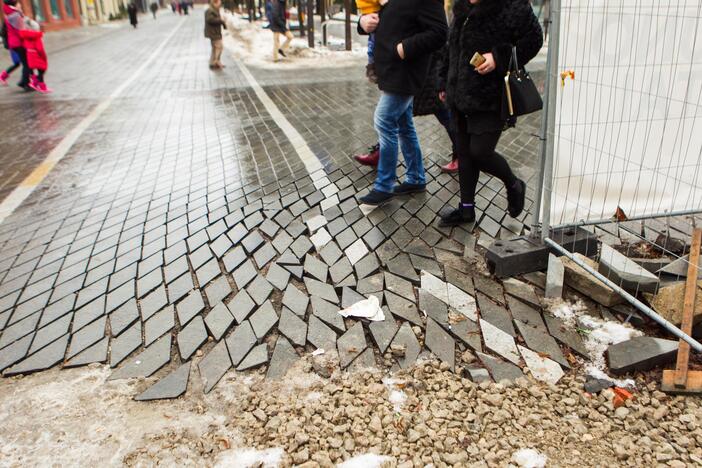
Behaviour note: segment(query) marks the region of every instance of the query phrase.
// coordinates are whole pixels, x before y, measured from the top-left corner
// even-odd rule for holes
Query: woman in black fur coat
[[[501,116],[501,108],[504,78],[508,68],[513,46],[516,46],[519,65],[522,66],[536,56],[543,43],[543,34],[539,23],[528,0],[455,0],[453,11],[454,17],[449,36],[448,55],[439,73],[440,99],[445,100],[451,111],[456,134],[456,148],[459,160],[459,176],[461,196],[460,206],[442,217],[441,225],[452,226],[475,221],[474,199],[478,180],[481,170],[502,180],[507,190],[508,210],[512,217],[519,217],[524,207],[526,184],[515,176],[507,162],[495,149],[506,123]],[[469,64],[476,51],[487,60],[477,68]]]

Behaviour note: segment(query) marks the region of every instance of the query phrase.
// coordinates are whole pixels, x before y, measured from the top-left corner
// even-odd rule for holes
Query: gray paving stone
[[[319,319],[313,315],[308,318],[308,327],[307,340],[314,346],[319,349],[323,349],[326,351],[332,350],[336,348],[336,333]]]
[[[351,265],[355,265],[369,253],[368,249],[362,239],[357,239],[349,246],[345,248],[344,252],[349,261]]]
[[[420,239],[415,239],[407,245],[403,250],[404,252],[428,258],[434,258],[435,256],[432,248]]]
[[[316,296],[326,300],[334,304],[339,304],[339,299],[334,289],[334,287],[328,284],[306,277],[304,279],[304,283],[307,289],[308,293],[312,296]]]
[[[412,254],[410,254],[410,259],[414,269],[421,271],[425,271],[439,278],[443,278],[443,273],[439,264],[439,263],[434,260]]]
[[[218,258],[222,258],[223,256],[233,245],[232,241],[224,234],[222,234],[210,244],[210,248],[214,254]]]
[[[629,291],[636,292],[646,292],[655,293],[659,285],[659,278],[639,265],[635,262],[606,244],[602,242],[601,247],[598,271],[606,277],[621,287]]]
[[[441,325],[445,327],[448,326],[449,321],[448,306],[442,301],[438,299],[433,295],[421,288],[419,290],[419,308],[422,312],[436,321]]]
[[[191,363],[187,362],[151,386],[145,391],[133,398],[138,401],[147,401],[163,399],[171,399],[176,398],[182,395],[186,392],[189,378]]]
[[[145,321],[168,304],[165,287],[162,284],[161,286],[149,294],[140,301],[142,320]],[[74,322],[74,329],[76,328]]]
[[[307,236],[301,236],[296,239],[290,246],[291,250],[298,259],[302,259],[313,247],[312,243]]]
[[[0,349],[35,331],[37,325],[41,314],[37,312],[5,328],[5,329],[0,337]]]
[[[251,326],[257,338],[261,339],[267,335],[267,334],[278,321],[278,316],[273,307],[270,301],[266,301],[255,313],[251,315],[250,319]]]
[[[294,240],[288,233],[284,231],[280,231],[273,240],[272,243],[273,246],[278,253],[281,254],[287,250],[292,244]]]
[[[197,280],[201,288],[208,284],[211,281],[221,274],[221,272],[217,260],[213,258],[198,269],[196,270],[196,274]]]
[[[517,335],[512,322],[512,317],[508,310],[502,306],[494,303],[483,294],[477,293],[478,304],[480,308],[480,317],[506,333],[515,338]]]
[[[548,266],[545,289],[545,297],[550,298],[562,298],[563,294],[564,280],[564,266],[561,260],[553,254],[549,254]]]
[[[110,366],[114,368],[130,354],[142,345],[142,327],[141,322],[137,321],[125,331],[111,341],[110,350]]]
[[[300,266],[301,264],[300,259],[293,254],[290,250],[286,250],[276,261],[276,263],[282,266]]]
[[[399,328],[399,324],[395,320],[390,311],[385,306],[384,310],[385,320],[369,323],[368,327],[372,337],[376,344],[381,354],[385,354]]]
[[[507,301],[513,318],[545,332],[547,332],[547,329],[543,321],[540,311],[534,309],[528,305],[511,296],[507,296]]]
[[[246,260],[243,264],[234,271],[233,276],[235,282],[238,289],[241,290],[245,288],[257,275],[256,269],[253,264],[250,260]]]
[[[299,360],[299,357],[294,349],[285,337],[279,336],[268,368],[266,377],[269,379],[276,380],[282,379],[290,368]]]
[[[326,264],[310,254],[306,254],[304,262],[304,271],[310,276],[320,281],[325,282],[327,278],[328,272],[328,267]]]
[[[197,316],[188,323],[189,324],[177,333],[177,342],[181,359],[184,361],[188,360],[192,355],[200,346],[207,341],[208,334],[205,328],[204,322],[201,316]]]
[[[242,371],[254,368],[264,364],[268,361],[268,347],[266,343],[263,343],[253,348],[237,367],[237,371]]]
[[[497,358],[478,352],[477,355],[490,373],[495,382],[510,381],[525,377],[521,369],[515,365]]]
[[[480,325],[484,341],[487,348],[502,357],[510,361],[515,364],[519,364],[520,360],[520,356],[516,347],[514,338],[488,322],[482,319],[480,321]]]
[[[72,328],[76,331],[104,314],[104,298],[99,298],[76,311],[74,315]]]
[[[292,284],[288,284],[282,300],[282,304],[295,314],[304,317],[309,303],[309,297]]]
[[[246,252],[244,250],[241,246],[237,246],[225,254],[222,260],[226,271],[230,273],[242,264],[247,258]]]
[[[321,249],[320,254],[321,257],[328,266],[331,266],[335,263],[342,257],[343,253],[336,243],[332,241],[328,243]]]
[[[541,308],[541,303],[534,290],[534,287],[528,284],[513,278],[510,278],[503,281],[503,285],[507,294],[516,298],[536,308]]]
[[[610,372],[616,375],[620,375],[637,371],[643,372],[672,362],[676,359],[678,348],[678,341],[669,340],[645,336],[641,336],[610,346],[607,350],[608,363]]]
[[[70,347],[66,356],[67,360],[76,355],[98,341],[105,336],[105,329],[107,317],[103,316],[79,330],[72,333],[70,341]]]
[[[227,306],[220,302],[215,305],[215,306],[207,315],[204,320],[211,335],[218,341],[221,339],[234,322],[234,318],[230,312]]]
[[[343,310],[350,307],[358,302],[365,300],[366,298],[358,293],[352,289],[348,287],[344,287],[342,290],[342,299],[341,306]]]
[[[260,247],[265,241],[258,231],[253,231],[246,236],[241,242],[242,245],[248,254],[250,255]]]
[[[194,317],[202,312],[205,307],[204,301],[199,290],[194,290],[182,301],[176,305],[176,310],[178,315],[178,319],[181,326],[185,325]]]
[[[209,284],[205,289],[206,296],[210,305],[214,305],[220,302],[232,292],[232,289],[227,278],[223,276]]]
[[[243,323],[256,306],[255,302],[251,298],[246,291],[240,291],[226,304],[230,312],[238,324]]]
[[[339,307],[315,296],[311,296],[312,309],[312,313],[328,325],[340,333],[343,333],[346,329],[343,318],[339,314]]]
[[[279,229],[280,229],[278,225],[271,220],[267,218],[258,228],[267,236],[271,238],[275,236]]]
[[[366,295],[374,293],[380,293],[384,290],[385,286],[385,282],[383,273],[377,273],[377,274],[369,276],[358,281],[356,289],[359,294]]]
[[[414,283],[419,283],[420,279],[413,266],[408,255],[402,254],[387,262],[387,269],[392,273]]]
[[[380,264],[376,256],[371,252],[355,264],[354,268],[356,272],[357,279],[362,279],[367,277],[378,271]]]
[[[335,236],[335,240],[341,249],[345,250],[357,240],[357,237],[350,226],[342,232]]]
[[[409,323],[405,322],[399,328],[391,344],[405,347],[405,355],[397,358],[400,368],[407,369],[414,365],[418,357],[421,350],[420,345]]]
[[[66,368],[82,366],[94,363],[103,363],[107,361],[107,357],[109,340],[108,336],[103,338],[66,362],[63,366]]]
[[[425,346],[441,360],[449,365],[452,372],[455,371],[455,341],[444,329],[444,328],[431,318],[428,317],[425,335]]]
[[[285,307],[283,307],[278,326],[278,330],[288,338],[289,338],[292,343],[298,346],[304,346],[307,338],[307,323],[300,318]]]
[[[133,299],[135,295],[134,282],[130,281],[120,286],[108,294],[106,298],[106,312],[109,313],[121,306],[130,299]],[[160,269],[155,271],[160,275]]]
[[[353,273],[353,268],[347,258],[343,257],[335,264],[330,268],[330,275],[333,283],[337,285]]]
[[[34,334],[29,334],[0,350],[0,372],[24,358],[28,353],[28,351],[34,337]]]
[[[208,262],[214,260],[213,255],[208,245],[203,245],[196,249],[193,253],[188,256],[190,263],[195,270],[199,269],[200,267]]]
[[[45,308],[43,312],[39,323],[39,327],[43,327],[63,316],[73,311],[73,305],[75,301],[75,295],[69,295]],[[1,329],[5,328],[3,323],[0,328]]]
[[[62,361],[68,344],[69,335],[66,334],[45,347],[4,371],[3,375],[8,376],[31,373],[33,372],[47,369]]]
[[[249,352],[257,341],[257,339],[249,321],[247,320],[237,327],[234,330],[226,339],[226,343],[231,361],[234,366],[237,366]]]
[[[184,274],[168,285],[167,289],[169,301],[170,304],[173,304],[187,295],[191,291],[195,288],[190,274]]]
[[[342,369],[346,368],[352,361],[366,349],[367,345],[361,321],[357,322],[337,340],[337,346],[339,354],[340,365]]]
[[[482,351],[481,331],[478,323],[472,321],[462,316],[459,316],[459,320],[455,321],[450,321],[448,331],[467,346],[476,351]]]
[[[435,248],[445,250],[453,253],[459,255],[463,255],[464,250],[464,246],[452,239],[442,238],[435,246]]]
[[[334,286],[342,288],[345,287],[354,288],[357,286],[357,282],[353,274],[351,274],[339,283]]]
[[[468,294],[472,296],[476,295],[475,289],[472,280],[471,276],[467,274],[447,266],[443,269],[445,270],[446,282],[452,284]]]
[[[209,393],[224,375],[232,366],[227,347],[225,341],[219,341],[209,353],[202,358],[198,365],[199,371],[204,387],[204,393]]]
[[[247,292],[257,305],[261,305],[266,301],[273,291],[273,287],[262,275],[257,275],[253,281],[249,284],[247,288]]]
[[[266,242],[263,246],[256,251],[254,255],[254,259],[259,269],[261,269],[277,256],[277,252],[270,243]]]
[[[390,291],[406,299],[413,301],[415,300],[414,286],[407,280],[389,272],[385,272],[384,277],[385,287]]]
[[[481,368],[468,368],[467,370],[469,375],[469,379],[473,382],[477,384],[484,382],[491,382],[492,380],[489,373],[488,373],[487,369]]]
[[[554,338],[548,333],[536,328],[530,326],[518,320],[514,321],[528,348],[549,358],[557,362],[568,370],[571,367],[562,352],[558,344]]]
[[[347,370],[354,373],[359,372],[370,369],[377,368],[377,365],[372,347],[368,347],[355,359],[352,362],[348,367]]]
[[[589,354],[579,333],[574,329],[565,324],[561,319],[548,314],[544,314],[544,318],[549,332],[556,340],[570,348],[574,352],[585,358],[589,358]]]
[[[423,323],[416,306],[414,302],[411,302],[395,294],[385,290],[384,296],[388,307],[395,317],[399,317],[412,323],[423,327]]]
[[[473,278],[476,290],[484,294],[492,300],[500,304],[505,305],[506,303],[503,290],[502,285],[485,276],[479,275],[475,275]]]

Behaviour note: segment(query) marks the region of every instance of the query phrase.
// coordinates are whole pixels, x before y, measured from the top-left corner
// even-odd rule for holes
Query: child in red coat
[[[44,81],[44,75],[48,67],[48,61],[43,42],[43,34],[38,23],[30,19],[26,19],[26,28],[19,31],[27,56],[28,67],[37,74],[32,74],[29,86],[36,91],[43,93],[50,93],[51,91],[46,85]]]

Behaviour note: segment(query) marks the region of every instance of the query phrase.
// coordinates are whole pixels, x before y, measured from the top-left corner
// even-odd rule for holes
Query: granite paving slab
[[[292,346],[285,337],[279,336],[275,346],[267,372],[266,377],[273,380],[278,380],[283,378],[291,367],[299,360],[299,357]]]
[[[416,270],[423,271],[430,273],[438,277],[443,277],[442,270],[438,262],[434,260],[412,254],[410,254],[410,259],[412,264]]]
[[[188,360],[199,347],[206,342],[208,336],[203,319],[198,315],[183,328],[177,333],[177,342],[180,355],[182,360],[184,361]]]
[[[86,349],[97,342],[105,336],[105,328],[107,320],[107,317],[103,316],[72,334],[70,340],[70,346],[68,351],[66,354],[66,359],[69,359]]]
[[[190,373],[191,362],[186,362],[178,367],[177,369],[158,381],[143,392],[133,398],[138,401],[147,401],[163,399],[171,399],[176,398],[182,395],[186,392]]]
[[[525,342],[527,347],[536,352],[546,356],[555,361],[567,369],[571,368],[568,362],[555,339],[549,334],[538,329],[525,324],[519,320],[514,320],[516,325]]]
[[[610,372],[616,375],[620,375],[637,371],[646,371],[658,366],[669,364],[675,360],[678,352],[678,341],[669,340],[645,336],[640,336],[610,346],[607,350],[608,363]]]
[[[137,321],[125,331],[117,337],[112,339],[110,346],[110,366],[114,368],[125,359],[125,358],[142,345],[142,323]]]
[[[307,323],[301,319],[287,308],[283,306],[278,326],[278,330],[283,334],[294,344],[298,346],[304,346],[307,339]]]
[[[535,379],[555,385],[564,375],[563,369],[561,367],[558,363],[542,355],[520,345],[517,346],[524,360],[527,367]]]
[[[171,335],[167,334],[132,358],[111,374],[108,380],[126,379],[140,377],[149,377],[158,370],[170,361]]]
[[[310,236],[310,240],[313,244],[315,250],[319,252],[324,247],[332,241],[332,237],[329,233],[325,228],[320,228],[314,235]]]
[[[545,288],[545,298],[563,298],[564,276],[565,272],[563,263],[559,258],[552,254],[549,254],[547,273]]]
[[[474,298],[452,284],[448,283],[447,285],[448,297],[448,302],[450,307],[462,314],[467,318],[473,321],[478,321],[477,305]]]
[[[290,246],[291,250],[298,259],[302,259],[313,247],[312,243],[307,236],[301,236],[296,239]]]
[[[402,254],[386,262],[386,266],[388,271],[409,281],[416,284],[420,282],[420,279],[413,266],[408,255]]]
[[[337,346],[339,354],[340,367],[344,369],[359,355],[366,349],[367,345],[362,324],[359,320],[341,336],[337,340]]]
[[[372,347],[368,347],[356,358],[352,362],[347,368],[347,371],[354,373],[359,372],[370,369],[377,368],[376,359]]]
[[[220,302],[232,292],[232,289],[226,277],[222,276],[221,277],[209,284],[205,289],[206,296],[210,305],[214,305]]]
[[[425,334],[425,346],[442,361],[448,364],[452,372],[455,371],[455,341],[444,329],[444,328],[431,318],[428,318]]]
[[[384,294],[387,305],[389,309],[394,315],[419,326],[423,326],[423,323],[416,306],[414,302],[411,302],[386,290]]]
[[[256,336],[248,320],[240,324],[226,339],[226,343],[231,363],[236,367],[250,351],[257,341]]]
[[[75,312],[72,327],[76,331],[101,316],[105,314],[104,302],[104,298],[100,298],[84,306]],[[142,319],[145,319],[143,313],[142,314]]]
[[[94,363],[103,363],[107,361],[109,338],[104,336],[102,339],[87,348],[66,362],[63,367],[66,368],[83,366]]]
[[[233,274],[233,278],[239,291],[243,289],[257,276],[257,272],[253,264],[250,260],[247,260],[236,269]]]
[[[283,296],[282,303],[285,306],[291,311],[299,316],[304,317],[309,303],[309,299],[308,295],[299,290],[297,287],[292,284],[288,284]]]
[[[253,313],[249,319],[251,326],[257,338],[262,339],[273,327],[278,321],[278,316],[270,301],[267,301]]]
[[[515,321],[518,320],[528,325],[539,329],[547,333],[547,329],[543,321],[541,312],[535,309],[523,302],[511,296],[507,296],[507,301],[509,305],[510,311]]]
[[[348,277],[353,274],[353,268],[347,258],[343,257],[336,263],[330,268],[329,272],[332,280],[334,284],[338,285],[344,280]]]
[[[168,304],[165,287],[162,284],[161,286],[149,294],[140,301],[142,320],[145,321]],[[74,320],[74,329],[76,329],[76,323]]]
[[[315,296],[311,296],[312,313],[326,324],[340,333],[344,333],[346,329],[343,318],[339,313],[339,307]]]
[[[426,271],[421,271],[421,289],[437,298],[439,300],[448,305],[449,304],[448,287],[446,283],[437,277]]]
[[[198,365],[199,371],[204,387],[204,393],[209,393],[224,375],[232,366],[226,343],[224,340],[216,344],[212,350],[202,358]]]
[[[28,353],[28,351],[34,337],[34,334],[29,334],[6,347],[0,350],[0,372],[24,358]],[[68,336],[66,334],[61,336]]]
[[[401,369],[407,369],[414,365],[420,353],[421,349],[419,342],[410,325],[408,322],[404,322],[400,327],[392,341],[391,345],[396,345],[405,348],[405,355],[396,358]]]
[[[337,336],[335,332],[318,318],[313,315],[308,318],[308,325],[307,340],[318,349],[331,350],[335,349]]]
[[[581,336],[574,328],[570,327],[562,320],[549,314],[544,314],[543,316],[547,325],[549,333],[559,342],[569,347],[574,352],[584,358],[589,358],[589,354],[587,349],[584,344]]]
[[[272,260],[277,256],[277,253],[273,246],[269,243],[265,242],[262,247],[257,250],[253,256],[255,262],[259,269],[263,268]]]
[[[477,355],[480,360],[490,373],[495,382],[510,381],[525,377],[521,369],[515,365],[497,358],[478,352]]]
[[[504,307],[493,302],[484,295],[479,293],[477,295],[480,311],[480,317],[511,336],[516,337],[517,335],[512,322],[512,317],[509,311]]]
[[[226,305],[219,301],[207,315],[204,320],[208,330],[215,340],[219,341],[233,324],[234,322],[234,318],[227,305]]]
[[[473,278],[476,290],[481,292],[495,302],[502,305],[506,304],[502,285],[487,277],[480,275],[475,275]]]
[[[455,286],[459,288],[466,293],[474,297],[476,294],[471,275],[465,273],[450,267],[446,266],[444,267],[445,272],[446,282]]]
[[[606,244],[602,242],[600,252],[600,258],[598,271],[606,277],[621,287],[632,292],[646,292],[655,293],[659,285],[659,278],[655,275],[645,269],[635,262]]]
[[[448,331],[452,333],[455,337],[475,351],[482,351],[482,346],[481,333],[479,324],[459,315],[457,320],[449,320]]]
[[[336,243],[337,242],[331,242],[327,243],[320,251],[319,248],[320,256],[327,265],[331,267],[342,257],[343,253]]]
[[[36,334],[28,334],[34,338],[31,346],[28,351],[29,354],[32,354],[55,340],[68,333],[73,314],[67,314],[44,327],[37,330]]]
[[[204,301],[199,290],[192,290],[186,298],[176,305],[176,310],[179,322],[181,326],[184,326],[191,320],[205,309]]]
[[[492,380],[489,373],[487,369],[481,368],[467,368],[468,374],[470,380],[475,383],[478,384],[482,382],[491,382]]]
[[[304,283],[309,295],[319,297],[328,301],[334,304],[339,304],[339,299],[333,286],[329,284],[318,281],[311,278],[305,277],[304,279]]]
[[[190,275],[188,274],[184,274],[171,283],[168,287],[168,293],[169,303],[173,304],[179,300],[187,295],[190,291],[194,289],[194,284]]]
[[[342,296],[341,307],[344,309],[348,308],[357,303],[366,299],[365,297],[349,287],[342,287]]]
[[[359,262],[363,258],[369,253],[368,249],[362,239],[358,239],[354,242],[344,250],[345,254],[352,266]]]
[[[257,275],[253,280],[248,286],[246,290],[249,295],[254,301],[257,305],[261,305],[266,302],[273,291],[273,287],[262,275]]]
[[[404,252],[424,257],[433,259],[435,256],[432,248],[423,241],[419,239],[415,239],[407,245],[403,250]]]
[[[422,312],[436,321],[443,326],[447,326],[449,321],[448,306],[421,287],[419,290],[419,308]]]
[[[503,285],[507,294],[524,302],[527,304],[539,309],[541,308],[541,303],[535,292],[534,287],[526,283],[513,278],[510,278],[503,281]]]
[[[394,318],[389,310],[385,306],[384,311],[385,319],[382,321],[371,322],[368,327],[372,337],[381,353],[384,354],[390,345],[396,334],[399,328],[399,325]]]
[[[270,266],[266,275],[266,280],[270,283],[277,289],[282,291],[286,288],[289,282],[290,278],[290,272],[289,272],[277,264],[273,262]]]
[[[198,269],[196,271],[196,276],[198,283],[200,287],[204,287],[211,281],[221,274],[221,272],[217,260],[213,258]]]
[[[328,265],[310,254],[306,254],[304,262],[304,270],[306,274],[320,281],[325,282],[327,278],[328,272]]]
[[[254,347],[241,362],[237,367],[237,371],[242,371],[260,366],[268,362],[268,347],[266,343],[263,343]]]
[[[514,339],[509,335],[486,321],[481,319],[480,324],[485,345],[489,349],[504,358],[518,365],[520,360]]]
[[[246,253],[241,246],[236,246],[235,248],[226,253],[222,259],[225,269],[229,273],[233,272],[236,268],[240,266],[247,258]]]
[[[26,374],[47,369],[62,361],[63,361],[70,335],[66,334],[45,347],[14,365],[6,369],[3,373],[4,376],[9,376],[21,374]]]
[[[246,252],[250,255],[254,253],[262,244],[264,244],[265,240],[258,231],[252,231],[248,235],[242,239],[241,244]]]

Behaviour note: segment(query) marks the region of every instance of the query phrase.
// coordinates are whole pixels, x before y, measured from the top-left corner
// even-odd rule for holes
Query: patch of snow
[[[579,315],[581,315],[586,309],[583,303],[579,301],[575,304],[571,304],[567,302],[559,301],[550,308],[551,312],[554,316],[563,320],[568,325],[574,326]]]
[[[214,466],[223,468],[228,467],[239,467],[243,468],[257,466],[261,466],[265,468],[273,468],[279,466],[284,452],[282,448],[275,448],[263,450],[258,450],[251,448],[244,449],[238,448],[221,452],[216,459]]]
[[[337,468],[380,468],[383,464],[393,462],[394,458],[387,456],[383,456],[370,453],[355,456],[337,465]]]
[[[592,365],[588,365],[585,369],[587,374],[597,379],[606,380],[610,382],[615,386],[623,388],[635,388],[636,386],[634,379],[616,379],[611,377],[602,370]]]
[[[548,458],[534,449],[521,449],[513,454],[511,460],[519,466],[523,468],[542,468],[546,466]]]
[[[389,388],[389,400],[393,405],[395,411],[400,412],[405,403],[407,399],[407,395],[401,390],[401,387],[404,383],[404,381],[386,377],[382,381],[385,386]]]

